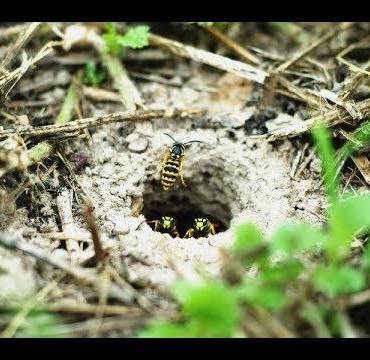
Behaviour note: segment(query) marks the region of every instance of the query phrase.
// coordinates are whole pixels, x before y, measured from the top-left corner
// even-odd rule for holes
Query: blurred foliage
[[[47,313],[49,312],[32,311],[28,316],[25,322],[20,327],[16,333],[14,337],[21,338],[62,338],[66,336],[71,333],[67,325],[63,323],[61,318],[57,314]]]
[[[36,301],[32,298],[27,301],[25,298],[21,303],[18,301],[10,304],[2,311],[3,315],[2,317],[5,321],[5,327],[0,331],[1,337],[30,338],[60,338],[73,336],[73,332],[69,325],[65,324],[62,319],[62,317],[57,314],[46,311],[36,305],[33,309],[28,310],[30,302],[34,303]]]
[[[276,321],[276,315],[283,319],[282,314],[291,314],[311,325],[312,336],[343,336],[344,330],[342,309],[333,307],[332,301],[338,297],[360,292],[368,286],[370,262],[370,247],[366,247],[360,266],[350,266],[346,262],[354,236],[366,236],[370,229],[370,194],[345,195],[339,198],[339,187],[337,182],[333,180],[336,172],[333,148],[327,130],[323,127],[317,127],[313,134],[322,163],[325,187],[329,202],[328,215],[328,225],[321,229],[304,223],[290,223],[281,225],[268,240],[256,226],[249,222],[234,227],[235,241],[231,251],[234,261],[239,262],[245,273],[238,283],[205,279],[199,284],[180,282],[174,288],[175,297],[180,304],[183,321],[173,324],[155,322],[146,329],[140,332],[140,337],[225,337],[248,336],[248,332],[243,334],[243,325],[255,319],[253,313],[260,311],[267,311],[267,321],[259,322],[260,326],[269,328],[269,319]],[[254,267],[258,270],[253,276],[247,271]],[[292,333],[296,330],[290,321],[286,327],[293,326]],[[230,266],[226,260],[222,266]]]

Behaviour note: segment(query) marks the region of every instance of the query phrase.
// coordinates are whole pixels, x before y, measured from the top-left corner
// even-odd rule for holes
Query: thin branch
[[[65,98],[60,112],[55,122],[56,125],[62,125],[67,123],[71,120],[74,113],[75,105],[77,104],[78,100],[77,86],[76,86],[75,82],[72,82]],[[38,144],[32,148],[27,151],[28,155],[30,159],[30,165],[41,161],[48,157],[53,153],[54,147],[51,143],[45,141]]]
[[[102,51],[100,55],[102,63],[107,69],[109,74],[113,81],[113,85],[115,89],[119,92],[121,100],[123,104],[127,110],[134,110],[138,107],[143,108],[143,100],[139,92],[133,82],[129,77],[126,71],[119,58]]]
[[[65,272],[80,283],[87,285],[93,286],[95,287],[98,280],[98,277],[94,274],[80,267],[71,264],[49,254],[44,250],[32,244],[26,242],[18,236],[3,232],[0,232],[0,245],[11,250],[19,250],[26,254],[27,254],[52,266]],[[111,297],[121,301],[126,304],[132,303],[136,296],[134,292],[129,287],[123,288],[113,283],[108,293]]]
[[[86,202],[85,208],[83,212],[83,215],[88,226],[90,232],[94,247],[96,258],[99,263],[103,264],[106,260],[107,252],[103,249],[98,228],[97,223],[95,216],[93,212],[94,208],[90,202]]]
[[[35,297],[32,298],[28,301],[25,304],[21,309],[10,322],[7,326],[2,333],[0,337],[3,338],[9,338],[13,337],[16,333],[18,329],[25,321],[28,314],[38,305],[56,285],[56,281],[52,281],[54,282],[49,283],[42,289],[37,293]]]
[[[101,126],[113,123],[128,121],[140,121],[151,120],[157,118],[170,118],[179,117],[181,118],[197,116],[204,114],[204,110],[196,109],[157,109],[155,110],[144,110],[120,112],[94,117],[87,118],[76,120],[66,124],[58,125],[49,125],[34,127],[19,127],[15,129],[0,130],[0,138],[2,138],[14,134],[21,136],[50,136],[60,134],[72,133],[78,131],[89,128]]]
[[[258,65],[261,63],[259,59],[252,54],[246,49],[241,46],[233,40],[231,38],[214,27],[205,25],[201,27],[209,33],[226,46],[232,50],[239,56],[244,60],[253,64]]]
[[[135,110],[138,108],[144,108],[144,102],[139,92],[134,83],[130,78],[126,70],[119,57],[112,55],[107,52],[105,43],[101,36],[94,32],[91,32],[90,39],[91,43],[99,54],[102,64],[104,65],[113,81],[113,86],[119,93],[120,99],[127,111],[128,110]]]
[[[25,31],[25,32],[20,34],[19,38],[16,41],[8,50],[3,60],[1,61],[0,65],[0,69],[6,69],[7,66],[11,64],[13,60],[17,57],[21,50],[25,47],[32,37],[36,32],[42,23],[40,22],[32,22],[28,27]]]
[[[77,232],[76,225],[74,222],[72,212],[72,199],[73,197],[72,190],[68,189],[63,189],[56,199],[57,206],[59,214],[61,221],[63,231],[67,234],[73,234]],[[69,237],[66,241],[66,246],[67,250],[71,257],[72,261],[78,260],[78,254],[80,249],[77,241]]]
[[[0,96],[1,96],[0,100],[4,101],[7,96],[14,86],[27,71],[30,67],[48,55],[52,53],[53,47],[60,44],[59,42],[50,42],[43,46],[40,50],[35,56],[34,58],[28,59],[25,53],[23,53],[22,63],[20,67],[11,72],[7,73],[4,75],[0,76]]]
[[[320,45],[334,37],[338,33],[347,29],[354,25],[354,23],[343,23],[336,27],[328,31],[328,32],[314,41],[309,45],[298,51],[289,59],[278,67],[275,72],[280,72],[286,69],[310,53]]]
[[[262,84],[264,83],[265,79],[268,75],[266,72],[251,65],[246,64],[239,61],[233,60],[227,57],[215,54],[207,51],[183,44],[177,41],[172,40],[156,35],[151,34],[150,37],[150,43],[155,46],[163,47],[176,55],[191,59],[197,62],[203,63],[227,72],[229,72],[246,79]]]
[[[319,122],[328,127],[331,127],[352,120],[352,122],[357,123],[359,120],[353,120],[351,116],[347,111],[341,108],[333,109],[322,114],[307,120],[293,123],[291,125],[276,129],[266,135],[252,136],[250,137],[265,139],[269,141],[272,141],[289,138],[296,137],[311,131]],[[356,107],[362,114],[364,118],[370,116],[370,99],[367,99],[360,102],[356,103]]]

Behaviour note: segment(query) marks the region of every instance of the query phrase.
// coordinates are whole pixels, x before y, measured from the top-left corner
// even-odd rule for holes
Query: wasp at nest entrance
[[[174,192],[161,192],[158,184],[153,183],[147,185],[144,195],[144,204],[143,213],[148,223],[154,231],[170,234],[172,237],[193,238],[205,237],[228,230],[231,218],[231,214],[227,205],[221,202],[217,202],[214,198],[208,198],[205,194],[200,191],[199,187],[185,188],[181,188]]]

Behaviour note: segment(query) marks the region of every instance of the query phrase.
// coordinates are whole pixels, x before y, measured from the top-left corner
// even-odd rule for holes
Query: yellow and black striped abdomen
[[[161,181],[162,187],[164,191],[167,191],[173,187],[179,175],[180,167],[181,163],[181,159],[173,159],[169,156],[164,163],[162,168],[161,175]]]

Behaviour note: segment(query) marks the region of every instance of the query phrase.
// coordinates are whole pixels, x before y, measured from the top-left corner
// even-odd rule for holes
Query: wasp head
[[[179,143],[176,143],[172,146],[171,151],[171,155],[172,157],[177,159],[183,157],[184,155],[185,150],[185,146],[183,144]]]
[[[168,230],[174,227],[175,226],[175,222],[174,218],[173,218],[169,216],[163,216],[161,222],[163,229],[167,229]]]
[[[208,219],[204,218],[198,218],[194,219],[194,228],[196,231],[200,231],[204,230],[204,229],[208,223]]]
[[[184,156],[185,148],[189,147],[191,143],[196,142],[203,142],[199,140],[194,140],[188,141],[184,143],[180,142],[176,140],[170,135],[165,133],[165,135],[169,136],[174,142],[174,143],[171,148],[171,157],[174,159],[178,159]]]

